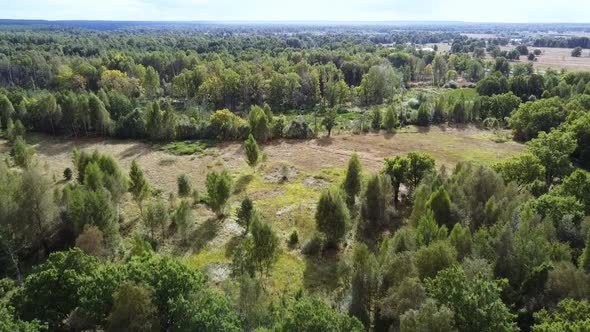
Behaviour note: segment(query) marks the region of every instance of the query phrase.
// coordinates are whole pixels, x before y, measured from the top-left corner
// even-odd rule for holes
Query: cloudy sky
[[[590,23],[590,0],[396,0],[206,0],[0,0],[0,18],[64,20],[72,19],[93,20],[258,20],[280,21],[284,20],[297,21],[305,20],[318,21],[374,21],[397,20],[444,20],[478,22],[547,22]]]

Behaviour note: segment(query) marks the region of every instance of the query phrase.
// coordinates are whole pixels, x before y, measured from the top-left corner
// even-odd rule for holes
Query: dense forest
[[[467,25],[446,25],[442,29],[375,26],[218,25],[115,23],[53,24],[8,21],[0,27],[0,134],[9,151],[0,154],[0,331],[584,331],[590,330],[590,125],[590,72],[568,72],[534,67],[537,47],[588,47],[588,39],[537,39],[513,46],[506,38],[480,39],[460,35],[474,30]],[[186,174],[178,174],[176,193],[166,193],[149,181],[140,162],[125,170],[111,154],[72,150],[73,168],[64,168],[62,178],[48,176],[28,140],[51,136],[73,141],[86,137],[141,140],[157,146],[196,140],[211,143],[243,141],[244,157],[254,177],[265,160],[264,147],[280,140],[305,140],[340,133],[355,135],[371,132],[392,135],[406,127],[482,127],[496,139],[523,142],[525,152],[488,165],[474,161],[461,162],[449,170],[421,150],[384,159],[380,172],[370,172],[355,153],[338,181],[323,189],[313,212],[314,235],[305,239],[296,230],[284,237],[262,213],[256,197],[240,196],[238,206],[232,206],[239,184],[229,170],[202,169],[207,179],[201,188]],[[194,217],[205,210],[217,224],[235,219],[241,230],[228,253],[232,275],[224,284],[211,283],[208,275],[180,258],[194,240]],[[335,276],[339,294],[323,294],[304,287],[293,293],[273,293],[271,277],[281,251],[296,251],[306,258],[327,257],[337,261]],[[137,212],[138,231],[129,232],[130,209]],[[508,31],[526,28],[509,24]],[[496,31],[493,25],[477,28]]]

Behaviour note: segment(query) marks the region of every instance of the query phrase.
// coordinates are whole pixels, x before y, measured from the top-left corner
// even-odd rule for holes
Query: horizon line
[[[319,23],[328,24],[332,23],[343,24],[349,23],[356,24],[393,24],[397,23],[414,24],[420,24],[427,23],[434,24],[438,23],[453,24],[523,24],[574,25],[590,25],[590,22],[562,22],[540,21],[523,22],[493,21],[473,21],[451,20],[278,20],[268,19],[254,20],[250,19],[238,20],[199,19],[195,20],[138,20],[130,19],[126,20],[114,19],[47,19],[25,18],[0,18],[0,23],[9,21],[32,22],[45,22],[49,23],[54,22],[118,22],[123,23],[127,22],[142,23],[213,23],[248,24],[265,23],[298,24],[308,24]]]

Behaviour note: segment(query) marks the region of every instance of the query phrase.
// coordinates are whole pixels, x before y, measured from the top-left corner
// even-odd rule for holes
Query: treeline
[[[559,38],[541,37],[543,38],[538,38],[534,40],[533,45],[536,47],[541,47],[564,48],[573,48],[580,47],[586,49],[590,48],[590,38],[586,37],[579,37]]]

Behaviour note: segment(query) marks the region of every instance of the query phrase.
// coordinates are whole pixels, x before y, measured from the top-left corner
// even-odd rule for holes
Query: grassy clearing
[[[215,143],[211,141],[201,140],[197,141],[190,141],[174,142],[164,145],[161,149],[166,152],[177,156],[184,155],[188,155],[201,154],[206,152],[208,148],[212,147]]]

